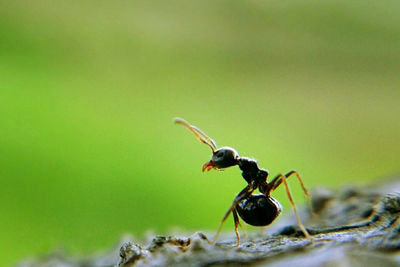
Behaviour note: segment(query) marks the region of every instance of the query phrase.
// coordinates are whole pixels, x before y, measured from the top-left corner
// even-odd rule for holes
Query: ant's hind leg
[[[266,226],[261,226],[260,228],[259,226],[258,233],[261,237],[264,237],[265,233]]]
[[[298,214],[298,212],[297,210],[294,202],[288,185],[286,176],[279,174],[280,175],[276,178],[280,178],[279,182],[275,185],[274,185],[273,189],[275,189],[283,182],[285,189],[286,192],[293,210],[295,214],[296,218],[298,222],[298,225],[301,230],[306,238],[310,239],[311,238],[309,234],[303,225]]]
[[[317,218],[317,216],[313,210],[311,202],[311,198],[309,193],[302,180],[299,173],[295,170],[291,170],[291,171],[284,175],[287,180],[292,174],[295,174],[307,199],[308,200],[308,204],[310,208],[311,214],[314,218]],[[272,187],[271,191],[275,190],[282,182],[282,180],[281,176],[283,176],[282,174],[278,174],[271,182]]]

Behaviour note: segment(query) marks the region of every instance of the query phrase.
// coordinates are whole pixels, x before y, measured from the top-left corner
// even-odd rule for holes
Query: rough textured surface
[[[252,235],[242,241],[239,247],[234,246],[236,242],[233,232],[229,235],[220,237],[215,245],[210,244],[205,234],[197,233],[187,237],[166,236],[156,236],[148,245],[142,246],[131,241],[125,242],[120,246],[119,253],[115,251],[101,255],[95,255],[83,260],[73,259],[61,254],[51,254],[43,258],[24,262],[18,266],[118,266],[122,267],[135,266],[238,266],[244,264],[255,266],[290,266],[294,265],[303,266],[400,266],[400,182],[393,180],[381,186],[361,187],[347,187],[340,190],[333,191],[323,188],[313,190],[312,197],[312,206],[318,217],[310,216],[305,209],[301,215],[304,224],[312,235],[312,240],[303,237],[295,222],[294,218],[288,218],[272,228],[272,234],[260,235]]]

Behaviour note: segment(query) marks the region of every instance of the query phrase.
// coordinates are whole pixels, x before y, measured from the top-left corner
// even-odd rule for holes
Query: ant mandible
[[[221,230],[223,224],[232,211],[233,216],[238,247],[240,243],[240,237],[238,232],[239,220],[238,215],[248,224],[255,226],[266,226],[270,224],[280,215],[281,209],[281,205],[277,200],[269,195],[282,184],[284,185],[287,195],[297,219],[298,225],[305,237],[310,238],[310,235],[302,224],[288,186],[286,179],[295,174],[308,200],[310,201],[310,196],[298,172],[293,170],[284,175],[279,174],[269,182],[267,180],[269,173],[267,170],[259,168],[255,159],[244,157],[240,157],[237,151],[230,147],[225,147],[217,148],[216,142],[199,129],[180,118],[175,118],[174,123],[182,125],[186,127],[203,143],[210,147],[212,151],[211,160],[203,165],[202,171],[215,169],[218,170],[234,166],[238,166],[242,172],[242,175],[248,184],[242,191],[240,191],[234,199],[232,204],[223,217],[221,221],[216,234],[212,242],[215,242]],[[261,194],[252,194],[258,188]]]

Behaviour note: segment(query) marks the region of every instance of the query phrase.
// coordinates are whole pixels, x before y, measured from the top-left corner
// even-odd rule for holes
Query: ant
[[[240,157],[238,153],[234,148],[228,147],[217,148],[216,142],[205,134],[203,131],[180,118],[175,118],[174,123],[182,125],[186,127],[203,143],[210,147],[212,151],[211,161],[206,162],[203,166],[202,171],[209,171],[213,169],[219,170],[237,165],[242,172],[242,176],[248,184],[245,188],[238,193],[234,199],[232,204],[223,217],[217,231],[212,243],[216,241],[221,230],[223,224],[232,211],[233,216],[238,247],[240,243],[240,238],[238,228],[240,224],[238,215],[248,224],[255,226],[266,226],[271,224],[280,214],[282,209],[280,203],[269,195],[282,184],[284,185],[287,195],[295,214],[299,227],[306,238],[310,239],[310,235],[302,224],[288,186],[287,179],[294,174],[297,178],[308,200],[311,201],[310,196],[299,174],[296,170],[292,170],[285,174],[279,174],[269,182],[267,180],[269,173],[267,170],[259,168],[256,160],[245,157]],[[252,194],[258,188],[261,194]]]

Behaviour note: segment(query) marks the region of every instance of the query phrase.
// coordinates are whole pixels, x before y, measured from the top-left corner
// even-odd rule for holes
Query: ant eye
[[[224,151],[219,151],[216,156],[219,158],[223,157],[224,155]]]

